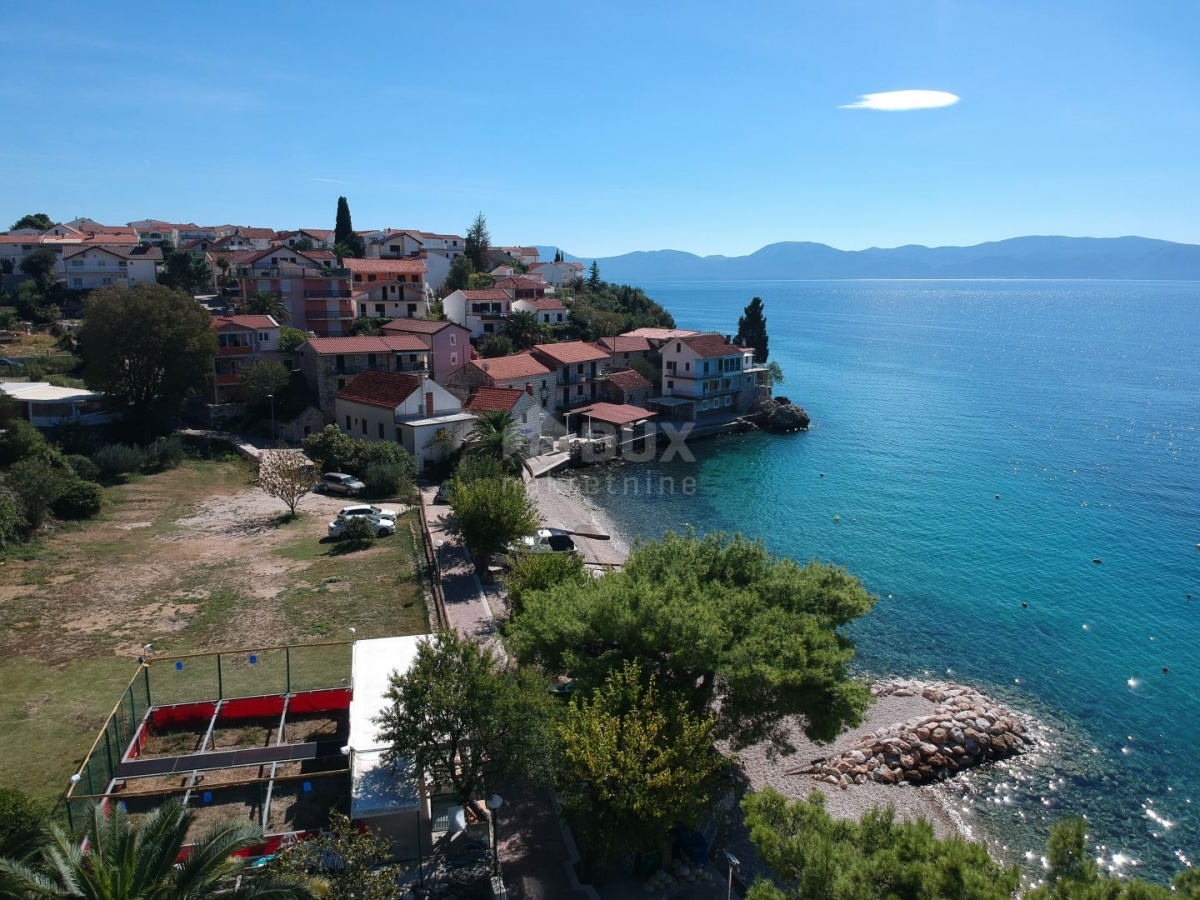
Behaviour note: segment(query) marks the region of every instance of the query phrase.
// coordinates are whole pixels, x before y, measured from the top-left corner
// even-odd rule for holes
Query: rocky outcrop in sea
[[[899,681],[875,687],[876,696],[920,696],[938,705],[931,714],[911,719],[863,736],[858,742],[833,757],[813,760],[811,764],[787,773],[811,775],[828,784],[847,788],[851,785],[872,782],[900,785],[920,785],[942,780],[971,767],[1019,753],[1033,743],[1025,725],[1011,712],[973,688],[942,682],[935,683]]]
[[[786,396],[760,399],[752,408],[747,417],[766,430],[785,432],[808,429],[810,422],[810,418],[802,407],[795,405]]]

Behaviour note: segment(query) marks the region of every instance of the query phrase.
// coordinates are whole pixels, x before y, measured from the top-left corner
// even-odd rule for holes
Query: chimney
[[[430,391],[425,394],[425,412],[427,416],[432,416],[434,411],[434,396],[432,391]]]
[[[724,339],[726,344],[730,344],[732,341],[732,336],[729,334],[725,334]]]
[[[527,382],[525,386],[525,390],[527,394],[532,398],[534,394],[534,388],[532,382]]]

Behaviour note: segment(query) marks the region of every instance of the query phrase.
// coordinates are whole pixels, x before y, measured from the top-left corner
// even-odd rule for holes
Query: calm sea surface
[[[629,535],[654,536],[669,528],[737,531],[762,538],[777,554],[839,563],[859,575],[880,600],[875,610],[853,628],[863,672],[948,677],[980,685],[1048,723],[1051,745],[1032,759],[972,779],[949,793],[972,827],[1002,852],[1036,870],[1050,822],[1074,812],[1088,815],[1097,854],[1107,865],[1161,879],[1200,857],[1200,398],[1200,284],[1160,282],[858,281],[648,284],[647,292],[672,311],[680,327],[731,332],[752,295],[765,300],[772,359],[782,364],[787,382],[776,390],[806,408],[814,422],[808,433],[780,436],[757,434],[693,442],[696,461],[609,467],[615,490],[592,495]],[[659,476],[696,477],[695,494],[659,494]],[[636,494],[624,477],[640,476]]]

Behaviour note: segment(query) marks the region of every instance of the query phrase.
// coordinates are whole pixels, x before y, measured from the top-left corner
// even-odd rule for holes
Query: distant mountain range
[[[874,248],[858,251],[845,251],[812,242],[783,242],[771,244],[743,257],[701,256],[676,250],[642,251],[598,259],[602,278],[608,282],[639,284],[648,282],[701,280],[710,281],[895,278],[1000,278],[1033,279],[1077,278],[1094,279],[1200,280],[1200,246],[1138,237],[1078,238],[1055,236],[1027,236],[963,247],[930,247],[910,245],[889,249]],[[539,247],[543,259],[554,259],[554,247]],[[565,259],[590,265],[591,259],[564,254]]]

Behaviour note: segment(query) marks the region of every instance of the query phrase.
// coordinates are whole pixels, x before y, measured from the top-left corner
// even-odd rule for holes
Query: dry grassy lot
[[[313,495],[303,499],[298,520],[283,522],[284,506],[252,486],[252,469],[241,461],[188,461],[180,469],[139,479],[109,491],[110,505],[103,519],[59,533],[0,561],[0,786],[19,787],[48,804],[57,798],[132,674],[143,643],[153,641],[155,653],[171,654],[349,638],[351,626],[360,638],[427,631],[424,595],[416,567],[415,512],[400,517],[397,533],[362,551],[339,555],[325,536],[327,522],[347,500]]]

